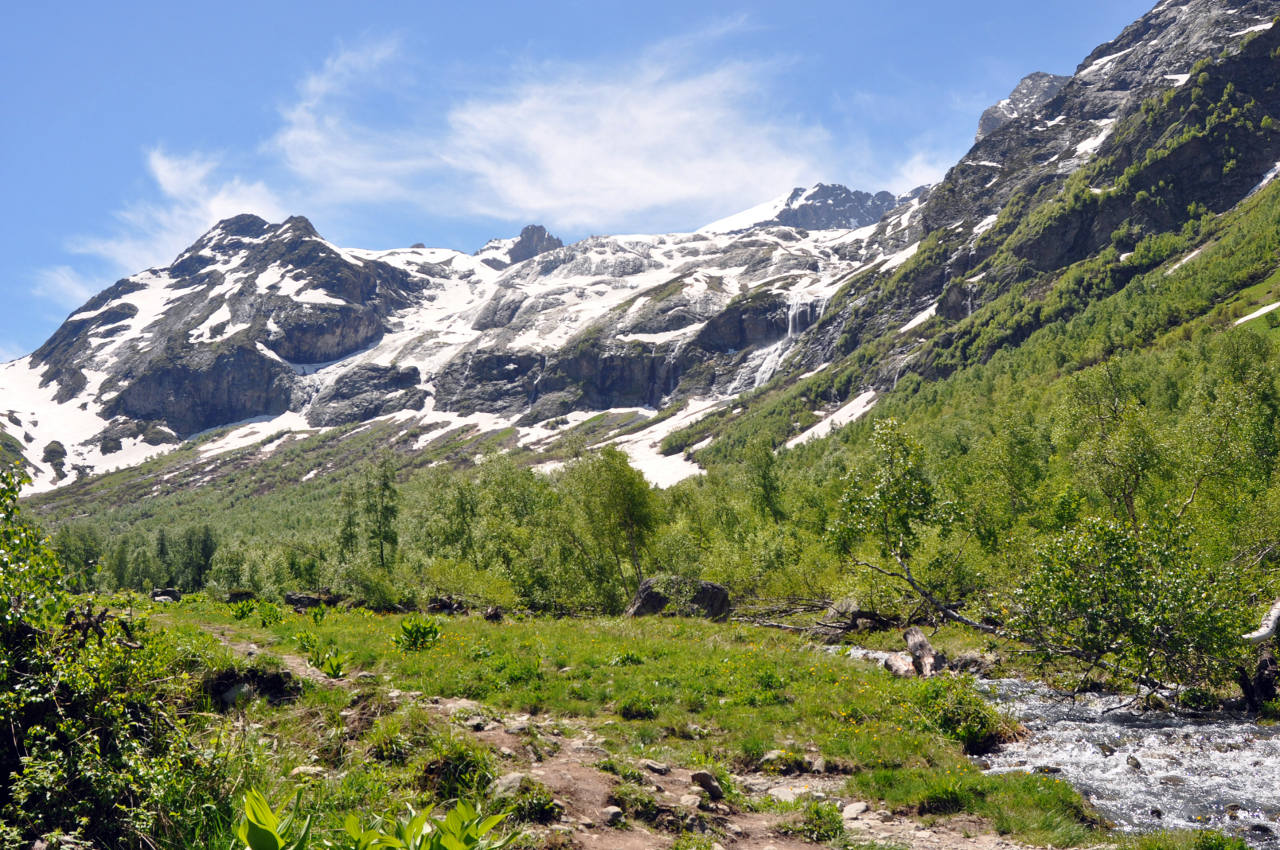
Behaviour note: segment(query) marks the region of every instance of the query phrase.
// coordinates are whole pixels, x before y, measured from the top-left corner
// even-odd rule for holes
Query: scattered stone
[[[1060,774],[1063,772],[1062,767],[1046,765],[1034,767],[1034,773],[1045,775],[1053,775]]]
[[[670,772],[670,767],[663,763],[652,760],[646,760],[641,763],[642,767],[657,775],[668,775]]]
[[[1150,810],[1150,814],[1153,818],[1158,819],[1162,819],[1163,815],[1163,811],[1158,808],[1154,808]]]
[[[968,650],[960,653],[950,660],[947,666],[952,670],[959,672],[969,673],[976,676],[988,676],[998,664],[998,660],[993,654]]]
[[[484,731],[489,723],[488,719],[479,715],[475,715],[468,718],[463,724],[473,731]]]
[[[798,788],[794,786],[784,786],[775,786],[768,791],[769,796],[780,802],[789,803],[794,802],[802,796],[807,795],[807,789]]]
[[[619,826],[623,822],[624,816],[622,809],[616,806],[606,806],[601,813],[604,821],[606,825],[613,827]]]
[[[703,799],[699,796],[694,794],[688,794],[680,796],[679,803],[682,807],[695,809],[700,807]]]
[[[691,774],[690,779],[691,782],[706,791],[711,800],[716,801],[723,799],[724,795],[723,789],[713,775],[707,771],[696,771]]]
[[[1126,764],[1134,770],[1139,771],[1143,770],[1141,763],[1134,755],[1128,755],[1126,758]]]
[[[516,719],[508,723],[504,730],[509,734],[516,735],[523,734],[529,731],[530,725],[529,721],[525,719]]]
[[[894,821],[894,815],[890,812],[886,810],[878,810],[875,814],[878,819],[884,823],[889,823]]]
[[[495,781],[491,787],[491,795],[496,798],[500,797],[509,796],[517,793],[521,784],[526,779],[526,774],[519,772],[512,772],[501,777]]]
[[[1116,748],[1104,742],[1098,742],[1097,747],[1102,754],[1106,757],[1110,757],[1116,753]]]
[[[1167,775],[1159,778],[1159,782],[1164,785],[1179,787],[1186,784],[1186,779],[1180,776],[1174,775]]]
[[[1261,836],[1269,836],[1274,835],[1274,829],[1264,824],[1256,823],[1249,826],[1249,832]]]
[[[911,656],[907,653],[898,652],[887,655],[883,662],[884,668],[897,678],[913,678],[917,673]]]
[[[806,755],[803,760],[804,768],[807,773],[821,774],[827,772],[827,762],[821,755]]]
[[[153,597],[152,602],[159,604],[170,604],[175,602],[176,600],[168,596],[162,595]]]
[[[490,606],[485,611],[483,616],[486,621],[497,623],[502,622],[504,614],[502,609],[497,606]]]
[[[845,806],[842,812],[842,818],[845,820],[854,820],[869,811],[869,805],[863,801],[856,801]]]
[[[738,825],[733,823],[730,823],[725,825],[724,829],[727,834],[736,837],[741,837],[745,835],[743,828]]]
[[[172,602],[180,601],[182,597],[182,593],[180,589],[172,587],[166,588],[155,588],[151,593],[151,598],[155,601],[160,601],[162,597],[168,597]]]

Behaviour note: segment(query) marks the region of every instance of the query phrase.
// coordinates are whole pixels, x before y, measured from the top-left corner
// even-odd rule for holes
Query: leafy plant
[[[835,803],[810,799],[804,805],[800,822],[784,827],[784,831],[799,835],[808,840],[818,843],[831,842],[843,837],[845,831],[841,811]]]
[[[310,840],[311,826],[311,816],[307,817],[295,834],[295,823],[301,803],[301,790],[295,797],[290,815],[282,819],[275,813],[263,795],[255,789],[249,789],[245,795],[242,816],[235,829],[236,841],[231,846],[231,850],[306,850]]]
[[[316,645],[310,652],[308,658],[309,663],[330,678],[343,678],[346,659],[345,655],[337,651],[333,644],[322,646]]]
[[[301,651],[309,655],[317,649],[319,645],[319,637],[313,632],[305,630],[295,633],[295,639]]]
[[[402,621],[400,625],[400,633],[393,638],[394,645],[403,652],[419,652],[427,650],[440,641],[442,630],[437,620],[414,617],[410,617]]]
[[[309,615],[313,623],[317,626],[322,624],[328,612],[327,606],[323,604],[310,608]]]
[[[258,607],[258,612],[260,624],[264,628],[269,628],[277,624],[283,620],[283,614],[278,606],[271,602],[267,601],[261,601]]]
[[[229,603],[229,608],[233,617],[238,621],[243,621],[252,615],[257,609],[256,604],[251,600],[241,600],[237,602]]]

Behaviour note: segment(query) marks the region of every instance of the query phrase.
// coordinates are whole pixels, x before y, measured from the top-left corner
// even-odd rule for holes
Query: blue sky
[[[31,352],[86,298],[126,274],[168,262],[219,218],[249,210],[274,220],[303,213],[331,240],[351,247],[390,248],[418,242],[470,251],[537,221],[569,241],[592,233],[686,231],[799,186],[821,181],[899,191],[936,179],[970,146],[978,115],[1033,70],[1070,74],[1085,55],[1149,9],[1154,0],[1027,0],[880,2],[868,0],[765,2],[333,2],[8,4],[0,14],[0,175],[5,207],[0,236],[0,286],[9,309],[0,314],[0,361]]]

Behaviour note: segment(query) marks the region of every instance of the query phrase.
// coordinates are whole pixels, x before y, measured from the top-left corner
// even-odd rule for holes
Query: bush
[[[970,680],[964,677],[954,678],[941,676],[922,680],[919,685],[919,699],[925,710],[925,718],[943,734],[962,744],[966,753],[973,755],[988,752],[997,745],[1014,737],[1016,730],[1015,722],[1002,715],[975,691]]]
[[[429,649],[438,642],[442,633],[442,629],[436,620],[414,617],[410,617],[401,622],[399,634],[393,637],[393,643],[401,652],[420,652]]]
[[[441,800],[458,799],[475,799],[481,796],[491,783],[495,775],[491,755],[482,745],[468,737],[444,733],[433,735],[428,744],[428,754],[418,765],[419,787]]]
[[[181,677],[186,656],[171,642],[146,631],[144,622],[131,623],[93,610],[89,604],[76,609],[64,590],[60,570],[41,533],[22,518],[17,501],[20,479],[14,471],[0,472],[0,596],[9,601],[0,614],[0,726],[8,731],[0,738],[0,821],[6,846],[30,846],[48,833],[61,832],[87,845],[132,848],[147,846],[204,846],[205,839],[229,813],[225,804],[227,783],[217,767],[195,747],[181,711],[196,701],[196,679]]]

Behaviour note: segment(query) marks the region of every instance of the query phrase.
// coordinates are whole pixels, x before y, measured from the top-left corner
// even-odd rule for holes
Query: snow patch
[[[1278,176],[1280,176],[1280,161],[1275,166],[1266,173],[1260,181],[1246,196],[1246,198],[1250,197],[1263,189]]]
[[[1112,126],[1115,122],[1115,119],[1103,119],[1095,122],[1102,128],[1100,133],[1079,143],[1076,147],[1075,152],[1077,156],[1091,154],[1099,148],[1112,131]]]
[[[1247,315],[1236,320],[1233,325],[1239,325],[1267,314],[1275,310],[1280,307],[1280,302],[1276,302],[1263,307]]]
[[[1275,21],[1270,21],[1265,23],[1256,25],[1236,32],[1230,33],[1229,36],[1233,38],[1257,32],[1261,32],[1269,30],[1273,27]]]
[[[1184,265],[1197,257],[1202,253],[1206,246],[1201,246],[1182,258],[1165,272],[1165,276],[1171,275]]]
[[[883,266],[883,271],[888,271],[893,270],[901,266],[914,256],[919,249],[920,243],[917,242],[895,254],[890,256]]]
[[[938,301],[935,301],[905,324],[899,329],[898,334],[905,333],[922,325],[930,319],[934,317],[937,313]]]
[[[876,401],[876,390],[868,390],[807,430],[787,441],[786,446],[790,448],[827,436],[836,428],[855,422],[871,409]]]
[[[787,193],[738,213],[713,222],[698,229],[695,233],[702,234],[724,234],[749,228],[759,223],[773,219],[785,208],[791,193]]]
[[[628,455],[632,465],[643,474],[650,483],[659,487],[669,487],[687,478],[702,474],[704,469],[680,452],[670,455],[662,455],[659,445],[666,436],[703,418],[714,409],[726,403],[723,399],[712,398],[697,400],[688,400],[684,410],[639,432],[616,439],[609,442]]]
[[[1135,48],[1131,47],[1109,55],[1100,58],[1081,71],[1077,72],[1076,77],[1090,76],[1097,73],[1105,69],[1117,59],[1132,51]]]
[[[626,342],[636,342],[660,344],[694,335],[705,326],[706,321],[686,326],[686,327],[664,332],[650,333],[632,333],[619,335],[616,339]]]
[[[994,226],[998,218],[998,214],[991,214],[978,223],[973,230],[974,237],[981,235]]]

